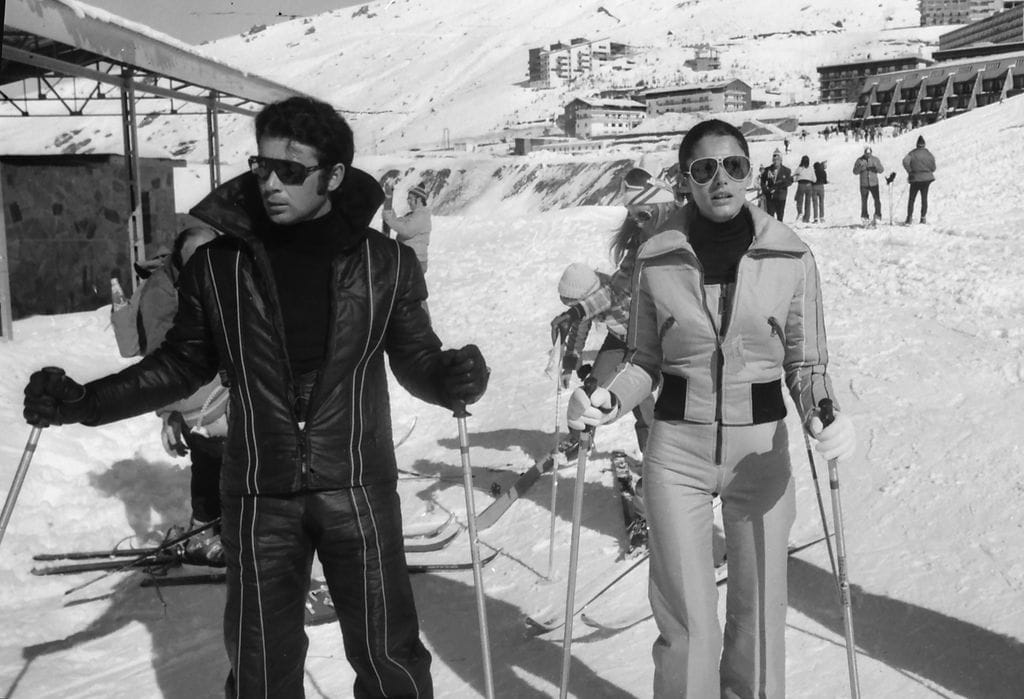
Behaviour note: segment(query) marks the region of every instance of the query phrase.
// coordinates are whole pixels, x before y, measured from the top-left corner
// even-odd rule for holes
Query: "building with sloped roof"
[[[579,138],[590,138],[629,133],[646,118],[646,105],[634,100],[624,99],[575,98],[564,109],[564,128],[567,135]]]
[[[741,111],[751,109],[751,86],[739,79],[721,81],[647,89],[637,94],[637,98],[643,100],[647,106],[647,115],[652,116],[674,112],[720,112]]]
[[[890,73],[866,79],[854,110],[853,122],[864,125],[883,125],[893,123],[908,123],[915,125],[930,123],[1024,93],[1024,53],[1019,52],[976,59],[935,64],[928,68]]]

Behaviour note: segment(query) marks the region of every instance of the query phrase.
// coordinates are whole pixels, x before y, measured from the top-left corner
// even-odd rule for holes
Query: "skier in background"
[[[919,136],[916,142],[916,147],[904,157],[902,164],[908,175],[908,180],[910,187],[905,226],[912,223],[915,198],[919,192],[921,196],[920,223],[925,224],[928,208],[928,192],[931,184],[935,178],[936,163],[933,155],[925,146],[925,140],[923,136]]]
[[[749,148],[741,132],[726,122],[708,119],[689,130],[679,146],[680,180],[694,203],[673,212],[638,254],[628,332],[626,361],[612,378],[590,394],[579,388],[569,397],[568,424],[580,429],[613,421],[660,387],[644,457],[645,509],[650,525],[650,600],[660,634],[653,645],[655,698],[761,697],[779,699],[785,696],[785,632],[788,536],[796,514],[781,376],[785,379],[802,421],[825,458],[847,458],[855,451],[856,439],[851,420],[837,411],[835,422],[823,429],[816,407],[822,398],[835,398],[830,381],[818,272],[811,251],[791,230],[746,202],[745,191],[750,179]],[[729,570],[724,637],[719,622],[712,547],[713,497],[720,494]]]

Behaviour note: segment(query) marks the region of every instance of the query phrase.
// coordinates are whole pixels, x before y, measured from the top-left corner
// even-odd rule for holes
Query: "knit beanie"
[[[428,197],[426,190],[423,188],[422,184],[411,187],[408,191],[408,194],[412,196],[418,197],[426,204]]]
[[[923,136],[919,136],[916,142],[916,146],[919,147],[924,147],[925,145],[925,140]]]
[[[564,271],[558,283],[558,292],[560,296],[574,301],[582,299],[598,289],[602,283],[593,269],[581,263],[571,263]]]

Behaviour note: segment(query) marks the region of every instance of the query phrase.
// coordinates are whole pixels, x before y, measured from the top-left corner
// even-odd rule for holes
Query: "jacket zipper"
[[[722,350],[722,332],[716,324],[712,313],[708,308],[707,296],[704,282],[705,278],[703,268],[699,261],[694,257],[695,264],[698,271],[702,300],[702,304],[716,343],[716,416],[716,431],[714,455],[714,462],[716,466],[722,464],[722,383],[724,372],[724,358]]]

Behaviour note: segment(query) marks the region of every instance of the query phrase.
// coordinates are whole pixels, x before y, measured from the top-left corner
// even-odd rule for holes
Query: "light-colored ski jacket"
[[[402,216],[398,216],[391,207],[388,200],[382,213],[382,220],[395,232],[397,240],[411,247],[414,251],[423,271],[427,270],[429,240],[432,227],[430,208],[425,205]]]
[[[740,259],[735,284],[704,286],[703,271],[686,234],[692,214],[685,207],[670,227],[645,242],[638,255],[627,343],[627,360],[606,387],[621,401],[620,415],[638,404],[660,383],[655,419],[731,425],[756,424],[781,419],[786,413],[780,385],[783,377],[803,421],[808,418],[821,398],[836,399],[826,372],[828,358],[818,273],[812,252],[787,226],[747,203],[754,225],[754,241]]]
[[[859,176],[860,187],[870,187],[878,185],[878,175],[884,171],[883,165],[875,155],[862,156],[855,161],[853,168],[853,173]]]

